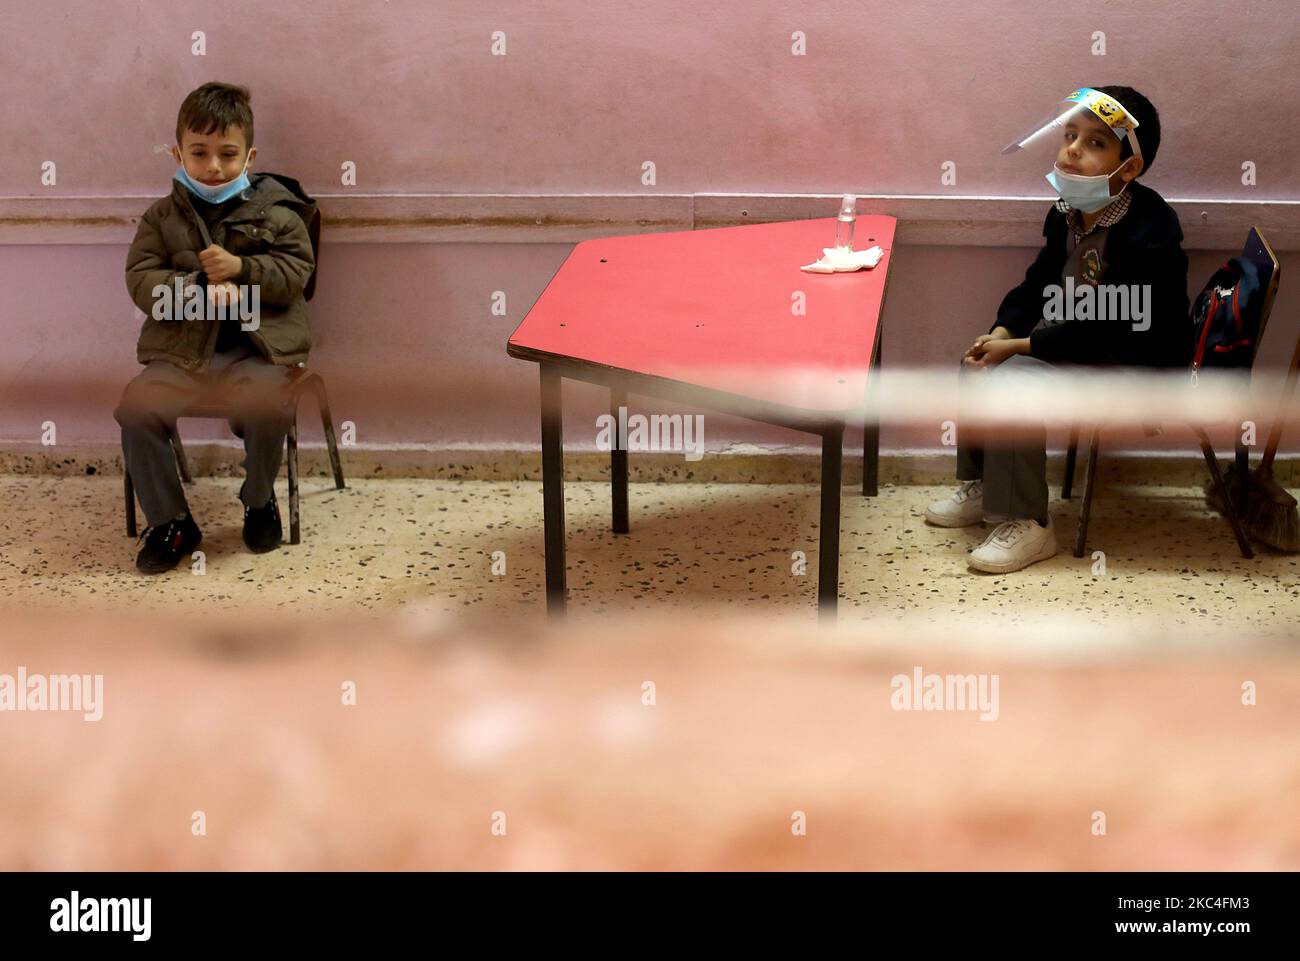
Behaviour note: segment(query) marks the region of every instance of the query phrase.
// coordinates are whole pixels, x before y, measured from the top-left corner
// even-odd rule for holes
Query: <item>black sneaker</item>
[[[158,574],[172,570],[182,558],[190,553],[201,541],[203,535],[188,510],[183,519],[174,519],[162,525],[147,528],[139,539],[145,543],[136,557],[136,566],[141,573]]]
[[[282,544],[283,531],[280,512],[273,492],[267,504],[259,508],[244,507],[243,541],[252,553],[265,553],[277,548]]]

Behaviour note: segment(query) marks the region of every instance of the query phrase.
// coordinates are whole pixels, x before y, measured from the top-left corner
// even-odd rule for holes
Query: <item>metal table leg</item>
[[[843,425],[833,425],[823,430],[818,587],[819,620],[832,623],[836,619],[839,581],[840,514],[841,496]]]
[[[553,367],[542,363],[540,367],[541,393],[541,417],[546,586],[548,614],[564,615],[567,596],[566,575],[563,474],[562,407],[562,375]]]
[[[879,414],[876,406],[879,399],[879,377],[881,362],[881,330],[878,329],[868,377],[868,401],[870,406],[864,424],[863,496],[878,496],[879,428]]]
[[[611,451],[612,529],[614,533],[629,533],[628,500],[628,451],[620,446],[616,427],[615,443]],[[619,422],[619,409],[627,405],[627,390],[620,386],[610,388],[610,401],[611,413],[617,426]]]

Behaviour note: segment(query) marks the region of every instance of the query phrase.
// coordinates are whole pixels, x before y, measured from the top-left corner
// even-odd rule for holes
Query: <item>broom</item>
[[[1230,467],[1224,470],[1225,487],[1234,504],[1244,496],[1246,508],[1243,524],[1249,536],[1283,552],[1300,552],[1300,517],[1297,512],[1297,501],[1273,478],[1272,467],[1279,444],[1286,413],[1300,370],[1300,339],[1298,341],[1283,388],[1277,415],[1271,428],[1268,442],[1261,464],[1248,475],[1244,493],[1237,471]],[[1206,500],[1210,507],[1226,515],[1225,506],[1220,502],[1212,482],[1206,482]]]

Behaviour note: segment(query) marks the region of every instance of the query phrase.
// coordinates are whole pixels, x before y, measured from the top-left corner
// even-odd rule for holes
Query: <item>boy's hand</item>
[[[998,325],[988,334],[978,336],[972,345],[966,352],[965,357],[970,358],[975,355],[984,344],[990,340],[1011,339],[1011,332],[1005,327]]]
[[[219,306],[233,306],[239,304],[240,297],[238,288],[234,283],[225,282],[218,284],[209,284],[206,289],[208,298],[211,302]]]
[[[209,281],[220,283],[229,280],[238,276],[242,268],[241,258],[230,253],[216,244],[212,244],[198,254],[200,264]]]
[[[1021,338],[1013,339],[987,336],[978,340],[963,360],[966,365],[979,368],[990,368],[998,365],[1013,355],[1029,353],[1029,338]]]
[[[991,341],[1012,339],[1011,333],[1005,326],[997,325],[990,333],[977,337],[970,348],[968,348],[963,357],[963,363],[967,366],[980,366],[978,362],[985,353],[985,345]]]

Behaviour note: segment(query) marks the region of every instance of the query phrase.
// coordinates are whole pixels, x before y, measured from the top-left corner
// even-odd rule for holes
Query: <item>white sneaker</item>
[[[1033,519],[1020,519],[1006,521],[993,530],[981,546],[972,551],[968,558],[969,565],[976,570],[991,573],[1007,573],[1022,569],[1034,563],[1053,557],[1058,551],[1054,530],[1049,517],[1048,527],[1042,527]]]
[[[947,498],[930,504],[925,511],[925,518],[932,525],[951,528],[971,526],[984,520],[982,479],[963,482],[956,492]]]

